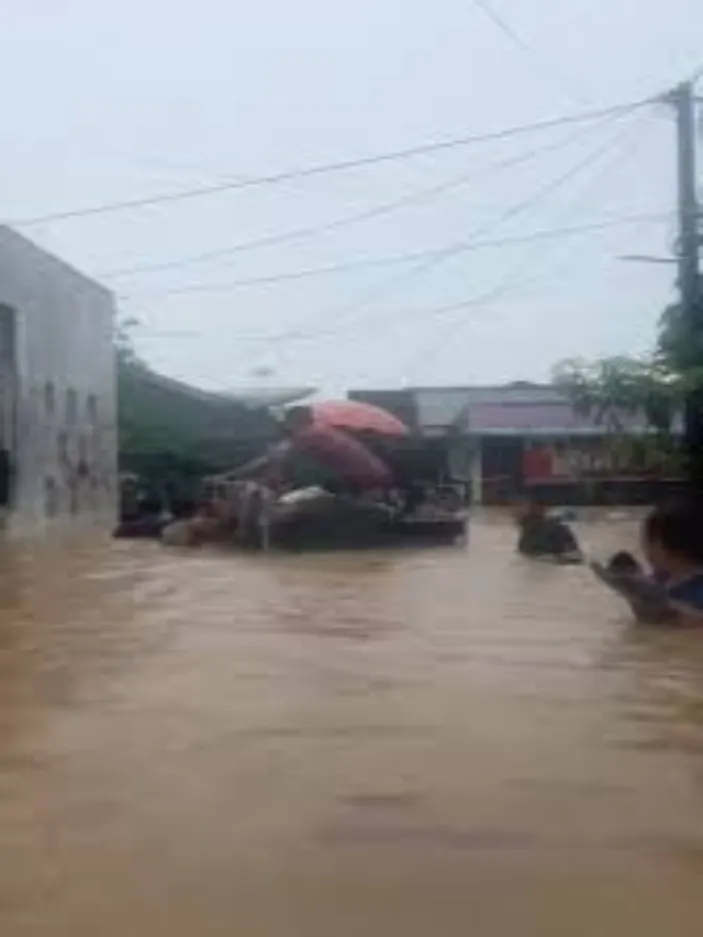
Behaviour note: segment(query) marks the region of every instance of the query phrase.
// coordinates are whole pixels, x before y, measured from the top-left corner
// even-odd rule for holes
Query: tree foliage
[[[136,473],[148,484],[191,496],[200,478],[248,460],[258,453],[276,434],[276,423],[267,410],[250,408],[217,394],[210,394],[160,375],[138,358],[131,340],[132,321],[119,324],[115,338],[117,365],[119,453],[121,470]]]
[[[617,356],[594,361],[572,360],[563,362],[554,369],[554,381],[578,412],[606,428],[612,437],[625,439],[627,427],[637,415],[652,431],[653,443],[669,456],[678,449],[677,440],[683,414],[693,392],[699,395],[703,387],[703,334],[697,325],[695,316],[685,315],[681,305],[673,303],[662,312],[652,354],[642,357]],[[689,452],[683,462],[688,465],[692,456]]]
[[[696,316],[685,315],[679,303],[672,303],[662,313],[652,354],[642,357],[616,356],[595,361],[569,360],[558,365],[554,372],[554,380],[578,411],[614,432],[622,432],[623,420],[639,412],[652,428],[664,434],[671,431],[676,414],[682,412],[687,395],[692,391],[703,387],[703,333],[696,325]]]
[[[179,382],[164,378],[139,361],[126,359],[118,365],[118,397],[120,420],[120,447],[123,454],[167,451],[218,462],[233,458],[241,441],[269,439],[276,424],[265,410],[251,409],[220,395],[204,393]]]
[[[703,387],[703,331],[697,326],[697,316],[693,315],[686,316],[680,304],[671,304],[664,311],[660,319],[655,356],[658,366],[677,376],[682,394]]]
[[[613,434],[623,434],[635,421],[646,421],[649,427],[664,435],[671,432],[676,414],[680,407],[681,391],[680,381],[664,366],[654,359],[617,356],[591,362],[580,360],[568,360],[555,367],[553,381],[569,400],[577,413],[592,420]]]

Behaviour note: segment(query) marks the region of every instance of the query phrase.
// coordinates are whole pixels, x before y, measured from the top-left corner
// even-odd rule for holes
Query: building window
[[[90,394],[87,398],[87,411],[88,419],[91,425],[95,426],[98,421],[98,404],[96,395]]]
[[[53,382],[47,381],[44,385],[43,398],[44,396],[44,407],[45,415],[50,418],[54,418],[56,407],[56,401],[55,388]]]
[[[50,477],[46,477],[44,486],[45,502],[45,515],[50,518],[55,517],[58,512],[58,487],[54,478]]]
[[[66,393],[66,420],[69,425],[73,425],[76,423],[78,414],[78,398],[77,393],[74,388],[69,388]]]

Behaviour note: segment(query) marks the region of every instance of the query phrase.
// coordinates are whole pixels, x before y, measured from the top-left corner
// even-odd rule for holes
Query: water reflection
[[[468,551],[277,557],[169,553],[147,544],[94,544],[26,550],[2,546],[0,581],[0,924],[3,935],[232,935],[415,935],[463,933],[545,935],[698,934],[703,901],[698,880],[703,847],[702,636],[629,630],[618,604],[582,569],[552,569],[523,562],[512,552],[514,533],[503,521],[477,523]],[[582,531],[590,545],[610,550],[635,530],[593,522]]]

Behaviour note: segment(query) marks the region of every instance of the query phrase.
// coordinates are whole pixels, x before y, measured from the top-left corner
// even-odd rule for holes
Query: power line
[[[249,344],[267,343],[272,341],[305,341],[333,337],[352,333],[355,329],[354,323],[340,326],[312,330],[292,330],[272,335],[242,335],[237,340]],[[496,290],[492,289],[483,294],[443,305],[395,310],[394,318],[401,317],[404,321],[409,316],[416,318],[438,319],[451,314],[484,302],[489,295],[492,297]],[[387,320],[376,327],[385,328],[390,324]],[[532,278],[531,282],[536,282],[542,278]]]
[[[479,305],[501,299],[511,292],[513,284],[521,281],[532,266],[536,248],[540,245],[535,242],[532,249],[522,263],[502,277],[496,286],[476,297],[476,301]],[[631,124],[625,128],[625,134],[621,132],[603,146],[599,147],[583,160],[578,163],[563,175],[547,185],[533,197],[532,201],[538,201],[541,194],[546,194],[559,186],[567,179],[572,177],[582,168],[595,162],[603,153],[608,151],[614,144],[619,144],[622,140],[631,130]],[[444,341],[445,331],[443,331],[429,347],[424,346],[420,354],[413,358],[413,368],[415,360],[424,363],[436,353],[435,349]],[[450,315],[449,329],[455,328],[452,320],[454,316]],[[460,311],[465,307],[461,304],[455,311]],[[591,188],[593,181],[592,179],[585,191]],[[606,164],[606,171],[610,170],[611,164]],[[602,170],[598,175],[599,180],[603,174]],[[586,193],[582,191],[578,200]],[[568,210],[573,210],[573,202]],[[460,328],[463,323],[459,323],[456,328]]]
[[[533,207],[583,170],[594,163],[604,153],[621,139],[621,132],[615,139],[611,139],[602,144],[572,166],[565,172],[541,187],[529,197],[512,206],[491,222],[480,227],[475,233],[471,241],[456,242],[429,258],[420,262],[408,271],[383,282],[365,295],[361,300],[343,307],[333,315],[332,321],[336,323],[345,321],[349,315],[364,309],[377,300],[394,291],[397,285],[437,267],[442,263],[466,251],[476,238]],[[290,333],[270,337],[269,346],[298,341],[302,337],[314,337],[314,331],[311,336],[306,333]],[[617,119],[618,115],[611,117],[611,121]]]
[[[490,303],[504,298],[508,295],[518,295],[524,292],[523,288],[514,292],[508,291],[494,296],[492,290],[488,293],[444,305],[409,309],[397,309],[391,319],[387,317],[376,326],[376,331],[392,328],[399,324],[406,325],[409,316],[414,319],[422,317],[423,321],[439,319],[473,307]],[[304,341],[323,338],[336,337],[347,334],[353,334],[355,327],[349,324],[346,326],[317,330],[313,332],[293,331],[272,335],[241,335],[236,341],[249,345],[269,342],[273,339],[280,341]],[[156,329],[149,329],[146,338],[166,335],[190,338],[195,336],[192,331],[183,330],[170,332]],[[548,279],[552,281],[552,277],[539,276],[523,282],[522,286],[535,284]],[[246,351],[236,359],[257,357],[255,353]],[[401,324],[395,321],[402,318]]]
[[[579,160],[566,171],[539,188],[536,192],[512,206],[500,214],[497,219],[479,227],[470,241],[454,242],[398,278],[394,278],[388,285],[393,289],[396,279],[405,280],[428,272],[441,264],[466,252],[477,238],[532,208],[596,161],[617,141],[609,140]],[[362,300],[361,304],[356,304],[353,311],[368,305],[368,301]],[[382,296],[387,291],[382,291]]]
[[[537,245],[533,244],[532,248],[519,264],[501,278],[496,286],[484,296],[501,298],[510,291],[513,283],[521,281],[525,273],[532,269]],[[426,364],[428,359],[432,359],[445,339],[446,333],[444,330],[435,340],[429,348],[425,347],[421,357],[417,356],[413,359],[409,368],[404,369],[405,373],[412,372],[418,363]],[[612,162],[606,164],[596,178],[600,181],[603,175],[609,172],[612,168]],[[581,192],[576,202],[581,201],[592,187],[593,179]],[[455,325],[450,319],[449,329],[458,332],[463,326],[464,322],[459,322]],[[611,143],[621,143],[624,134],[619,134]],[[573,210],[574,202],[569,205],[568,211]],[[625,135],[629,134],[631,127],[627,126]]]
[[[525,134],[549,130],[561,126],[582,123],[626,114],[637,108],[651,104],[654,99],[649,98],[639,101],[600,109],[596,109],[480,134],[472,134],[363,157],[326,163],[264,175],[255,176],[189,189],[135,198],[101,203],[96,205],[50,213],[44,215],[11,220],[6,223],[15,227],[27,227],[46,223],[100,215],[199,198],[220,193],[280,184],[285,182],[367,167],[389,162],[417,157],[460,147],[497,141]]]
[[[688,79],[689,82],[695,85],[703,76],[703,65],[701,65],[691,73]]]
[[[543,56],[516,31],[504,17],[495,8],[489,0],[472,0],[475,7],[479,9],[482,14],[490,20],[499,31],[503,33],[516,48],[522,53],[532,57],[535,62],[539,63],[539,70],[545,75],[546,69]],[[581,100],[581,96],[575,93],[571,82],[561,72],[557,74],[552,66],[548,69],[558,78],[559,82],[566,85],[570,97]]]
[[[457,320],[455,314],[464,310],[469,305],[486,305],[522,293],[522,289],[516,291],[512,288],[516,282],[532,284],[547,280],[551,282],[561,279],[568,270],[571,259],[548,265],[546,271],[525,281],[524,274],[533,268],[534,249],[524,258],[523,262],[504,275],[494,287],[474,299],[443,309],[439,315],[443,318],[445,314],[450,317],[449,328],[456,337],[466,324],[466,320]],[[417,369],[417,365],[424,364],[436,357],[437,351],[447,335],[444,330],[429,347],[425,346],[420,354],[413,357],[410,366],[403,369],[403,374],[413,374]]]
[[[518,265],[501,277],[497,284],[478,296],[472,301],[472,305],[485,305],[504,298],[512,293],[512,286],[517,282],[521,281],[525,272],[531,270],[533,253],[532,251]],[[434,359],[446,340],[448,331],[453,331],[455,335],[465,324],[464,320],[457,321],[453,315],[466,309],[466,304],[458,304],[446,310],[450,318],[448,330],[442,330],[429,345],[423,347],[421,353],[413,356],[409,365],[403,369],[403,374],[414,374],[418,366]]]
[[[523,274],[531,268],[532,253],[523,262],[504,275],[495,286],[463,303],[458,303],[441,311],[442,319],[446,314],[449,318],[448,330],[444,329],[436,336],[434,341],[424,346],[419,354],[413,355],[409,364],[403,368],[403,375],[410,376],[416,373],[419,365],[424,365],[436,358],[438,352],[445,342],[448,331],[457,336],[467,323],[465,319],[457,319],[457,314],[463,312],[470,306],[485,306],[522,293],[523,289],[513,290],[515,282],[524,283]],[[542,274],[527,281],[532,284],[545,280],[554,281],[556,276],[553,272]]]
[[[302,280],[358,270],[400,265],[442,255],[447,251],[447,246],[395,254],[377,258],[366,258],[292,271],[288,271],[267,275],[240,278],[224,282],[201,282],[149,291],[145,294],[146,298],[188,294],[198,292],[237,290],[243,288]],[[508,247],[589,233],[619,226],[647,222],[658,223],[671,219],[672,212],[624,215],[582,224],[535,231],[528,234],[495,239],[463,241],[462,250],[471,251]],[[134,300],[134,293],[118,294],[121,300]]]
[[[432,320],[441,318],[477,305],[524,292],[522,289],[515,291],[509,290],[507,282],[501,281],[500,287],[493,287],[478,295],[443,305],[405,309],[396,309],[392,319],[402,318],[405,322],[408,316]],[[302,341],[333,337],[353,333],[355,326],[348,324],[346,326],[322,329],[311,331],[293,330],[273,335],[255,334],[239,336],[237,341],[249,344],[266,343],[272,340],[281,341]],[[543,274],[521,281],[523,285],[531,285],[548,280],[553,281],[553,274]],[[385,322],[380,322],[375,326],[375,330],[387,328],[391,324],[386,317]],[[193,332],[183,331],[172,333],[192,337]],[[517,278],[514,271],[510,277],[511,281]],[[245,352],[247,357],[251,356],[251,352]]]
[[[475,6],[479,8],[485,16],[489,18],[499,30],[505,34],[515,46],[524,52],[531,52],[533,51],[507,22],[494,8],[487,0],[472,0]]]
[[[197,253],[169,261],[146,263],[96,274],[98,279],[119,279],[123,277],[169,271],[288,242],[310,238],[388,215],[407,207],[455,190],[486,175],[519,165],[568,146],[581,136],[580,132],[570,134],[564,138],[526,152],[494,162],[476,171],[465,173],[446,182],[412,191],[401,197],[359,212],[345,215],[327,222],[266,235],[237,243],[228,247]]]

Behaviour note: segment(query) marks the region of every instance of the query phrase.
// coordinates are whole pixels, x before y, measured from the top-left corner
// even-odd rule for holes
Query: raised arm
[[[632,574],[626,575],[613,573],[600,563],[591,561],[590,566],[596,577],[628,603],[637,621],[648,624],[675,624],[679,615],[676,605],[672,603],[663,587],[648,577],[641,574]]]

